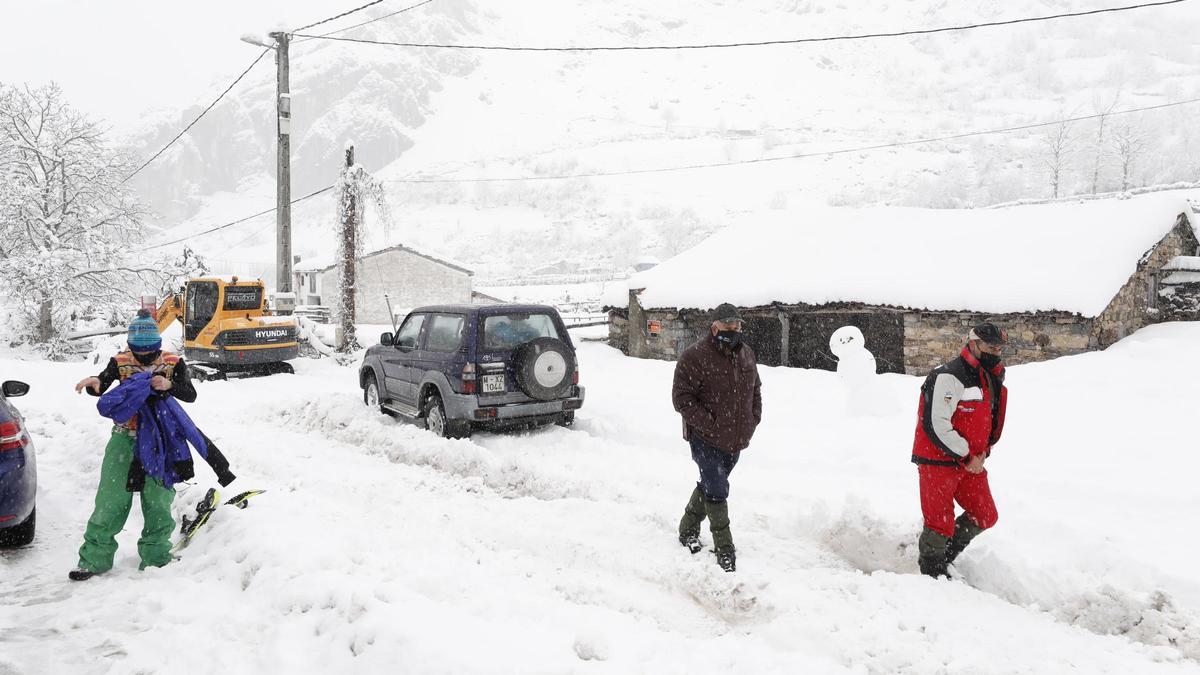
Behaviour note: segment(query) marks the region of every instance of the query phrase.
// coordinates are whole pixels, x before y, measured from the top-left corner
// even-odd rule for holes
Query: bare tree
[[[1121,187],[1122,191],[1130,189],[1134,169],[1147,148],[1147,136],[1141,129],[1131,122],[1125,122],[1114,127],[1113,132],[1112,143],[1121,172]]]
[[[1043,162],[1049,175],[1052,198],[1058,198],[1062,190],[1062,182],[1074,151],[1075,137],[1072,133],[1072,123],[1064,122],[1048,129],[1044,138],[1044,149]]]
[[[80,308],[97,309],[119,305],[128,306],[141,290],[161,286],[164,265],[161,261],[137,251],[145,231],[142,224],[143,209],[130,190],[121,184],[133,166],[130,159],[110,149],[99,125],[67,104],[57,84],[37,88],[0,86],[0,289],[19,302],[28,324],[23,328],[36,343],[47,343],[59,337],[64,320]]]
[[[1100,174],[1107,155],[1107,145],[1105,141],[1105,135],[1107,119],[1119,102],[1120,96],[1120,89],[1114,95],[1111,103],[1101,113],[1099,102],[1094,102],[1094,106],[1099,114],[1096,140],[1094,145],[1095,155],[1093,166],[1091,188],[1092,195],[1099,191]]]

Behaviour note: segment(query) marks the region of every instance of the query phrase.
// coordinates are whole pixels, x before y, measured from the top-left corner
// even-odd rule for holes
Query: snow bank
[[[645,308],[677,307],[710,308],[727,301],[743,306],[785,303],[859,302],[938,310],[971,310],[998,312],[1057,310],[1097,316],[1136,268],[1139,258],[1174,226],[1179,213],[1191,213],[1187,191],[1166,191],[1129,198],[987,209],[832,208],[758,214],[738,220],[690,250],[630,279],[628,288],[644,288],[640,301]],[[607,304],[624,306],[623,289],[611,289],[604,298]]]

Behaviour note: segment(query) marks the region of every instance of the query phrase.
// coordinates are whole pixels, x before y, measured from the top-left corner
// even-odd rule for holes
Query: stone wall
[[[1019,313],[998,315],[969,312],[929,312],[911,311],[904,315],[905,333],[904,359],[906,374],[923,375],[957,355],[963,346],[970,329],[979,323],[990,321],[1000,326],[1008,333],[1010,342],[1004,354],[1005,364],[1014,365],[1081,353],[1095,348],[1091,341],[1092,321],[1079,315],[1060,312]]]
[[[628,330],[628,309],[610,308],[608,312],[608,344],[613,347],[627,354],[629,353]]]
[[[1200,282],[1189,282],[1162,286],[1159,292],[1159,319],[1163,321],[1200,321]]]
[[[471,302],[472,279],[469,273],[404,249],[391,249],[359,259],[356,271],[356,321],[361,323],[392,324],[384,294],[389,294],[392,308],[402,317],[408,310],[423,305]],[[336,267],[321,272],[319,287],[322,304],[336,308],[338,301],[338,271]]]
[[[860,325],[868,339],[868,348],[876,354],[880,372],[901,371],[899,367],[889,368],[881,359],[895,351],[892,361],[902,362],[902,372],[921,375],[959,354],[971,327],[984,321],[994,321],[1008,332],[1011,341],[1004,360],[1013,365],[1080,353],[1097,348],[1091,339],[1092,321],[1076,314],[1048,312],[997,315],[971,312],[929,312],[877,307],[871,309],[878,318],[898,317],[903,324],[894,331],[880,331],[873,345],[869,324]],[[610,311],[609,343],[632,356],[675,361],[684,349],[706,334],[713,319],[711,312],[668,309],[643,310],[633,302],[630,312]],[[828,349],[828,332],[843,325],[858,325],[867,308],[857,306],[809,308],[765,306],[740,310],[752,326],[756,321],[781,323],[782,331],[751,330],[748,340],[758,354],[789,354],[782,338],[790,333],[791,346],[811,351]],[[833,370],[837,360],[829,354],[823,359],[798,360],[793,348],[786,362],[759,359],[762,365],[789,365]],[[821,329],[819,340],[803,333],[819,328],[810,320],[814,317],[833,321]],[[647,328],[657,323],[658,334],[651,334]],[[774,340],[773,344],[754,344],[761,339]]]
[[[1159,242],[1142,256],[1134,273],[1094,322],[1092,336],[1099,348],[1103,349],[1141,328],[1164,319],[1158,308],[1157,278],[1162,267],[1177,255],[1193,255],[1197,248],[1197,240],[1186,215],[1181,214],[1174,228]]]

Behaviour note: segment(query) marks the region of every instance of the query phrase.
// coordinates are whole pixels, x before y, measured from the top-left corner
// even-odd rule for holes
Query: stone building
[[[424,305],[472,302],[473,272],[457,263],[402,245],[395,245],[365,254],[358,259],[356,269],[356,320],[361,323],[391,324],[385,293],[390,297],[391,307],[401,317],[411,308]],[[294,269],[298,303],[302,305],[333,307],[337,304],[339,270],[332,259],[323,258],[301,261]]]
[[[888,209],[828,209],[798,216],[734,223],[705,242],[650,271],[631,277],[625,303],[609,295],[610,343],[632,356],[672,360],[708,330],[715,305],[727,301],[737,303],[747,318],[748,340],[764,365],[836,369],[836,359],[827,348],[831,332],[844,325],[859,326],[882,372],[923,374],[957,354],[969,326],[988,319],[1006,327],[1012,341],[1005,360],[1014,365],[1104,348],[1151,322],[1200,319],[1200,248],[1194,223],[1200,223],[1186,192],[1179,190],[1119,198],[1067,201],[976,210]]]

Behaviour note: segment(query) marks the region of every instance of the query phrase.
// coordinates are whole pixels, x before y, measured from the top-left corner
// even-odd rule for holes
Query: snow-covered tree
[[[1146,151],[1148,143],[1147,135],[1133,122],[1126,121],[1114,126],[1112,133],[1112,145],[1114,152],[1117,166],[1121,173],[1121,190],[1129,190],[1133,185],[1133,172],[1142,156]]]
[[[158,257],[138,251],[144,235],[141,204],[122,182],[132,169],[130,158],[109,148],[101,126],[68,104],[56,83],[36,88],[0,85],[0,292],[17,302],[27,324],[21,327],[24,336],[44,345],[58,338],[71,314],[82,307],[98,311],[119,304],[129,307],[141,290],[160,287],[164,265]]]
[[[347,352],[360,348],[356,338],[355,323],[356,265],[363,252],[364,240],[367,234],[367,200],[373,201],[384,232],[389,231],[391,224],[391,215],[385,197],[383,184],[367,173],[363,167],[354,161],[354,149],[352,145],[346,148],[346,164],[339,176],[336,185],[338,192],[337,215],[340,228],[338,252],[338,292],[336,315],[343,330],[344,340],[340,349]]]
[[[1063,182],[1073,154],[1076,138],[1072,131],[1072,123],[1064,122],[1049,128],[1043,135],[1041,150],[1041,160],[1047,172],[1050,184],[1051,198],[1057,198],[1063,193]]]

